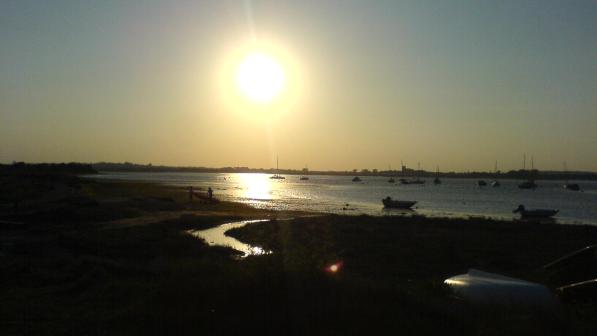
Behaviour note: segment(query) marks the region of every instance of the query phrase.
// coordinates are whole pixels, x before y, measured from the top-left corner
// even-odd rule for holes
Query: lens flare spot
[[[326,272],[332,273],[332,274],[336,273],[340,271],[343,265],[343,262],[340,261],[330,265],[325,268]]]

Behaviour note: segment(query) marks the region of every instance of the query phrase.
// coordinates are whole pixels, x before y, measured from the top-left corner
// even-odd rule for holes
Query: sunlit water
[[[269,254],[272,252],[263,249],[263,248],[243,243],[232,237],[225,235],[226,231],[236,228],[239,228],[251,223],[260,222],[265,220],[245,220],[247,221],[242,221],[224,224],[220,225],[216,227],[204,230],[189,230],[188,232],[194,236],[203,239],[209,246],[220,246],[229,247],[243,253],[242,257],[246,257],[252,255],[260,255]]]
[[[560,209],[556,218],[559,223],[580,223],[597,225],[597,181],[575,181],[582,187],[580,192],[570,191],[563,188],[564,181],[537,181],[539,187],[534,190],[526,190],[517,188],[518,180],[501,180],[501,187],[478,187],[475,179],[442,179],[442,184],[435,186],[430,178],[425,185],[404,185],[388,183],[386,177],[362,177],[363,183],[351,182],[352,176],[340,176],[310,175],[308,181],[301,181],[297,175],[287,175],[285,180],[271,180],[269,174],[183,173],[117,173],[109,172],[93,176],[100,179],[113,179],[157,182],[177,186],[193,186],[204,190],[212,186],[216,198],[250,204],[255,207],[282,210],[300,210],[346,214],[392,215],[398,212],[383,210],[381,199],[390,195],[393,199],[417,201],[414,212],[430,216],[486,216],[496,218],[514,218],[513,209],[522,204],[529,208]]]

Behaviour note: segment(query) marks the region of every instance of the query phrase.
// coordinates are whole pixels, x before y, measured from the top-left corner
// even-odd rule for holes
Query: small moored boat
[[[483,180],[478,180],[477,183],[478,186],[485,186],[488,184]]]
[[[436,169],[436,176],[433,181],[434,184],[437,185],[442,183],[439,177],[439,166],[437,166]]]
[[[412,184],[425,184],[425,180],[417,179],[408,180],[403,178],[399,179],[400,183],[405,185]]]
[[[530,210],[526,209],[524,205],[519,205],[517,209],[513,210],[513,213],[520,213],[522,219],[523,218],[547,218],[551,217],[555,215],[559,212],[559,210],[547,209],[538,209]]]
[[[274,175],[269,178],[271,179],[275,179],[280,180],[285,179],[285,177],[278,174],[279,169],[278,162],[278,157],[276,161],[277,165],[276,170],[276,174],[274,174]]]
[[[563,186],[565,189],[573,191],[580,191],[580,187],[578,184],[574,183],[569,183],[567,177],[565,183]],[[564,168],[566,175],[568,175],[568,171],[566,162],[564,162]]]
[[[523,189],[533,189],[537,188],[537,184],[532,180],[529,180],[519,184],[518,187],[518,188]]]
[[[359,179],[361,178],[357,176],[353,178],[352,181],[353,182],[360,182],[363,180]]]
[[[381,200],[385,208],[409,209],[417,203],[416,201],[406,201],[394,200],[389,196]]]

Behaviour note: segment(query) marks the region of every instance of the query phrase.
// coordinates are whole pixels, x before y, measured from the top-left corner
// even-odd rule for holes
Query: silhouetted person
[[[210,200],[211,201],[213,197],[213,191],[211,187],[209,187],[207,193],[208,191],[208,196]]]

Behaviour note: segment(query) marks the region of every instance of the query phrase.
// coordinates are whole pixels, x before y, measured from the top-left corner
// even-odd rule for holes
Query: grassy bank
[[[0,249],[0,330],[0,334],[234,334],[255,332],[262,334],[472,334],[480,335],[525,334],[593,334],[597,329],[594,305],[585,303],[567,303],[559,315],[510,310],[479,311],[451,297],[440,284],[444,279],[473,267],[536,281],[549,281],[538,269],[542,265],[568,252],[597,241],[597,228],[583,226],[541,225],[473,219],[433,219],[417,217],[322,216],[280,220],[305,214],[266,211],[232,203],[189,203],[185,190],[152,184],[120,182],[98,182],[76,179],[58,183],[41,192],[31,192],[32,198],[22,197],[16,210],[11,197],[5,197],[0,209],[1,230]],[[189,229],[207,228],[229,221],[246,218],[270,218],[275,220],[248,225],[229,233],[239,239],[272,250],[274,254],[237,260],[235,252],[225,248],[211,247],[185,233]],[[330,272],[328,266],[339,264],[339,272]]]

